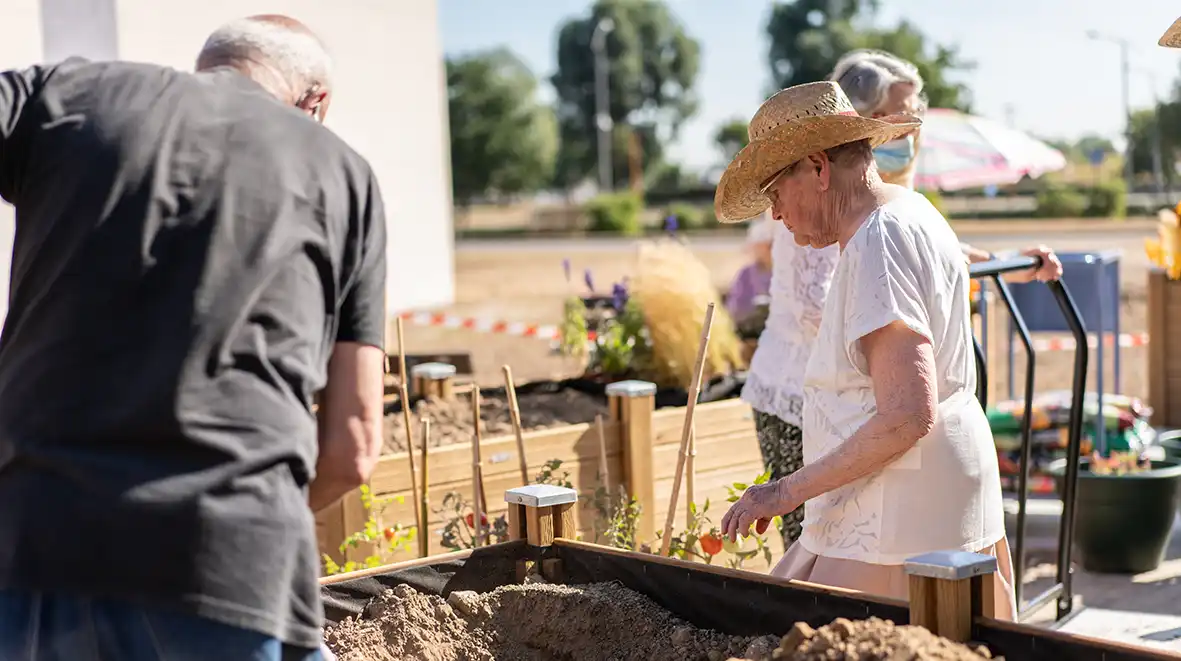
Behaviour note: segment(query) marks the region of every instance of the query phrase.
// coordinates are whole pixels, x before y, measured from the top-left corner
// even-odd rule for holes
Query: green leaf
[[[744,490],[748,488],[748,485],[744,483],[734,483],[733,486],[734,489],[740,491]]]
[[[771,472],[768,470],[763,473],[756,478],[754,482],[755,485],[759,485],[767,483],[771,477]]]

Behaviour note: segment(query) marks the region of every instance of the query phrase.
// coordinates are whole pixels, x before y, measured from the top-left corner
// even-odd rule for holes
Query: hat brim
[[[905,135],[921,127],[922,122],[919,118],[907,115],[895,115],[879,118],[868,118],[855,115],[821,115],[796,119],[777,127],[749,144],[738,153],[720,178],[715,194],[715,213],[720,223],[733,223],[748,220],[766,211],[771,205],[770,200],[760,189],[767,179],[777,172],[809,155],[852,142],[867,140],[875,147]]]
[[[1163,35],[1158,42],[1158,45],[1171,48],[1181,48],[1181,18],[1178,18]]]

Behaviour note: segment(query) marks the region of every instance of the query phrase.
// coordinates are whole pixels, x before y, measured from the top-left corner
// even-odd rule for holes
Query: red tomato
[[[713,556],[718,554],[722,551],[723,545],[723,541],[720,536],[710,533],[700,538],[700,542],[704,553],[709,556]]]
[[[466,525],[470,528],[474,528],[474,513],[469,512],[465,517]],[[483,528],[487,528],[489,523],[486,515],[481,514],[481,525]]]
[[[393,527],[389,527],[383,531],[384,536],[387,541],[392,541],[398,532]]]

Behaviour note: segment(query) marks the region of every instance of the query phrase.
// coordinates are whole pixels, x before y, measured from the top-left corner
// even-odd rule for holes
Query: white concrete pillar
[[[326,124],[370,161],[382,188],[389,227],[387,297],[389,312],[446,305],[454,300],[454,271],[448,126],[445,81],[436,0],[325,2],[321,0],[201,0],[197,2],[163,2],[159,0],[2,0],[6,38],[0,40],[0,69],[80,55],[93,59],[121,59],[157,63],[189,70],[207,34],[231,18],[261,13],[283,13],[305,22],[323,38],[334,56],[336,91]],[[10,208],[0,210],[0,256],[10,254],[12,224]],[[7,301],[8,258],[0,266],[3,278],[2,300]]]

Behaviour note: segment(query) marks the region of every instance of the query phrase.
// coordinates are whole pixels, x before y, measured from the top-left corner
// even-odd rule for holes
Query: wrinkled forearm
[[[907,414],[878,412],[849,438],[830,453],[781,480],[781,488],[788,492],[792,501],[801,503],[839,488],[880,470],[906,453],[929,432],[930,426],[921,422],[922,416]]]

